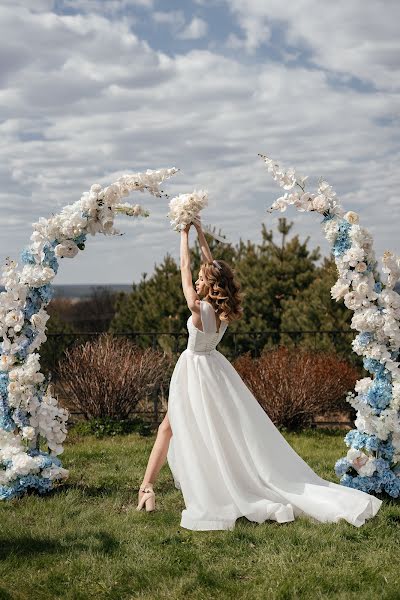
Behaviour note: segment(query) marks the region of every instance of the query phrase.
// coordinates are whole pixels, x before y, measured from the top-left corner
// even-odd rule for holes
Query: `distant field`
[[[83,298],[90,297],[93,289],[99,287],[107,289],[109,291],[117,291],[132,292],[132,284],[52,284],[55,293],[53,297],[59,297],[83,299]],[[0,293],[5,290],[4,286],[0,285]]]

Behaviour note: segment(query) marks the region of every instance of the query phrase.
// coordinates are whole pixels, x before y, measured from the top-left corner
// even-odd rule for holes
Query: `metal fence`
[[[265,346],[269,348],[280,345],[292,345],[297,346],[302,345],[313,350],[335,350],[347,354],[348,359],[352,358],[351,342],[355,334],[354,330],[347,330],[271,330],[244,332],[238,332],[226,331],[217,348],[231,360],[243,353],[249,351],[253,357],[257,357]],[[186,348],[188,334],[183,332],[138,332],[116,332],[111,335],[126,337],[143,347],[150,347],[178,354]],[[100,332],[75,332],[73,333],[46,333],[47,337],[60,347],[65,348],[77,342],[82,343],[99,336]]]
[[[218,346],[219,351],[232,361],[244,352],[249,352],[255,358],[259,356],[264,348],[271,349],[279,345],[292,346],[302,346],[314,351],[324,350],[337,352],[355,365],[362,366],[362,359],[351,350],[351,342],[354,337],[355,331],[350,330],[321,330],[283,331],[272,330],[245,332],[237,332],[227,331]],[[163,350],[176,355],[183,351],[187,345],[188,334],[175,332],[138,332],[120,332],[111,334],[117,337],[126,337],[142,347],[151,347],[155,349]],[[68,347],[94,339],[99,336],[101,332],[82,332],[78,333],[46,333],[48,339],[43,346],[42,366],[46,366],[47,370],[52,372],[52,367],[62,356]],[[135,414],[144,418],[155,427],[160,423],[164,415],[163,404],[165,405],[165,397],[160,399],[160,394],[156,392],[152,395],[149,406],[149,410]],[[80,413],[70,409],[71,421],[79,419]]]

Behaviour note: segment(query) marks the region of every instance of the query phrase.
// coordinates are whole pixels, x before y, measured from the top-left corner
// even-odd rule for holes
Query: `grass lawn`
[[[137,493],[154,437],[144,438],[136,434],[100,439],[92,437],[74,437],[71,431],[61,457],[64,467],[70,469],[70,477],[57,489],[45,496],[30,494],[18,500],[0,502],[0,600],[72,598],[120,599],[135,598],[150,600],[167,599],[312,599],[317,598],[398,600],[400,596],[399,544],[400,538],[400,503],[393,500],[385,501],[377,516],[359,529],[343,521],[337,524],[311,523],[304,515],[293,522],[281,524],[271,521],[255,524],[243,517],[238,520],[234,531],[190,531],[180,527],[180,513],[184,507],[182,495],[174,486],[168,465],[164,466],[155,485],[156,512],[136,511]],[[319,431],[283,435],[317,473],[326,479],[338,482],[333,470],[335,460],[345,454],[344,431]]]

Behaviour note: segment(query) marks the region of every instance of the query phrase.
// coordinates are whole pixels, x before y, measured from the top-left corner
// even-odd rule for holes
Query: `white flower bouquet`
[[[169,211],[167,215],[174,230],[179,232],[185,228],[190,223],[194,223],[198,222],[200,213],[204,208],[208,206],[208,193],[203,190],[178,195],[171,199],[169,203]],[[213,232],[210,226],[202,221],[202,229],[208,233],[212,237],[222,243],[228,243],[227,238]]]
[[[203,208],[204,209],[208,204],[208,195],[206,191],[201,190],[190,193],[181,194],[171,199],[169,203],[169,210],[168,217],[174,230],[180,231],[186,227],[189,223],[193,222]]]

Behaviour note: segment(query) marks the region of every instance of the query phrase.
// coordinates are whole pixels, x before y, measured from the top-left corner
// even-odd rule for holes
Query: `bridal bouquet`
[[[199,218],[200,211],[208,205],[208,195],[206,191],[201,190],[199,191],[194,191],[191,193],[181,194],[171,199],[169,205],[168,219],[170,219],[170,223],[175,231],[181,231],[190,223],[195,223]],[[215,233],[211,230],[209,225],[202,223],[202,228],[213,238],[223,243],[227,243],[226,237]]]
[[[364,367],[373,377],[366,377],[356,382],[355,393],[349,392],[347,400],[357,410],[356,429],[349,431],[343,440],[350,448],[346,456],[335,463],[335,470],[342,484],[366,491],[386,492],[393,497],[400,497],[400,371],[399,358],[400,336],[400,296],[393,288],[400,276],[400,258],[388,251],[383,256],[383,271],[386,277],[384,283],[375,280],[374,271],[377,264],[374,253],[372,235],[359,222],[359,215],[353,211],[344,212],[332,187],[325,180],[319,180],[317,191],[312,193],[304,191],[306,178],[296,173],[294,169],[284,171],[276,162],[261,154],[273,178],[286,192],[273,203],[269,210],[285,211],[288,206],[293,205],[300,211],[314,212],[323,215],[322,223],[326,238],[330,242],[339,276],[331,291],[332,298],[338,301],[342,298],[347,308],[355,312],[350,326],[359,332],[352,343],[353,350],[363,358]]]
[[[201,190],[199,191],[194,191],[191,193],[181,194],[171,199],[169,205],[169,209],[168,217],[174,230],[178,231],[182,230],[197,217],[201,210],[208,205],[208,195],[206,191]]]
[[[59,259],[75,257],[80,250],[84,250],[87,233],[94,235],[99,232],[114,235],[120,233],[113,228],[114,215],[119,212],[136,216],[147,216],[148,212],[139,205],[119,204],[120,199],[133,191],[146,191],[159,198],[163,193],[159,188],[160,182],[176,173],[177,169],[173,168],[121,176],[116,182],[105,188],[98,184],[92,185],[89,192],[85,192],[80,200],[63,208],[60,213],[48,219],[41,218],[33,226],[30,245],[21,252],[22,271],[17,271],[18,263],[8,257],[2,268],[2,282],[6,290],[0,294],[0,390],[0,500],[20,496],[28,488],[36,488],[41,494],[52,488],[54,481],[68,477],[68,470],[63,469],[57,456],[63,452],[63,445],[67,432],[68,411],[60,407],[52,392],[51,385],[40,371],[40,356],[37,351],[46,339],[46,324],[49,317],[45,307],[53,297],[51,282],[59,269]],[[46,442],[49,452],[40,451],[40,439]]]

